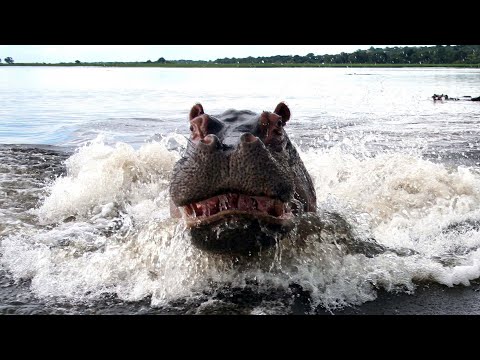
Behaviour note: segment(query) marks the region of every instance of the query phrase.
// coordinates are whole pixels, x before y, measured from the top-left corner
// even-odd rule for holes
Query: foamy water
[[[106,145],[100,138],[80,148],[66,160],[66,174],[53,181],[47,188],[47,197],[31,212],[45,228],[24,229],[19,233],[5,237],[0,246],[2,265],[18,279],[31,278],[31,289],[37,296],[45,298],[60,297],[75,302],[96,299],[109,292],[126,301],[137,301],[150,296],[152,306],[165,306],[177,299],[198,297],[207,292],[214,293],[225,287],[253,287],[255,291],[288,290],[291,284],[298,284],[312,295],[312,308],[319,305],[329,309],[375,300],[378,290],[414,292],[417,282],[435,282],[449,286],[464,284],[480,276],[480,235],[477,223],[480,219],[480,176],[478,169],[464,166],[452,167],[422,159],[420,154],[385,153],[369,156],[349,153],[341,144],[327,149],[309,149],[301,155],[314,181],[317,194],[319,211],[332,211],[342,214],[354,228],[357,235],[366,240],[370,237],[392,249],[413,249],[415,253],[407,257],[388,252],[371,257],[348,253],[333,244],[322,242],[319,233],[308,237],[306,246],[300,247],[293,242],[295,234],[258,258],[215,255],[193,247],[181,220],[169,218],[168,178],[179,153],[167,149],[168,136],[165,141],[148,143],[136,150],[127,144]],[[179,143],[183,138],[173,134]]]

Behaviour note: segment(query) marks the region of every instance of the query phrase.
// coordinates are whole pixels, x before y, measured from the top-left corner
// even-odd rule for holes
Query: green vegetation
[[[260,64],[275,64],[279,63],[288,64],[318,64],[327,65],[340,64],[348,66],[358,64],[381,65],[412,65],[416,66],[421,65],[463,65],[465,64],[476,65],[480,64],[480,45],[470,45],[446,46],[439,45],[430,47],[409,47],[377,48],[371,47],[367,50],[358,50],[352,53],[342,53],[334,55],[315,55],[311,52],[305,56],[281,56],[259,57],[255,58],[251,57],[240,59],[231,58],[217,59],[215,62],[225,64],[245,63]]]
[[[96,63],[60,63],[56,64],[38,63],[17,63],[12,66],[69,66],[73,67],[78,66],[109,67],[148,67],[171,68],[250,68],[278,68],[301,67],[306,68],[319,67],[344,67],[359,68],[363,67],[368,68],[374,67],[383,68],[416,67],[447,67],[470,68],[480,68],[480,64],[401,64],[403,63],[395,64],[300,64],[296,63],[274,64],[222,64],[210,62],[206,62],[201,64],[197,63],[168,63],[164,64],[152,63],[130,62],[126,63],[118,62],[100,62]],[[0,64],[0,66],[8,66],[5,64]]]
[[[83,62],[79,60],[69,63],[48,64],[44,63],[19,63],[13,64],[13,58],[10,64],[0,64],[0,66],[14,65],[19,66],[94,66],[117,67],[238,67],[476,67],[480,67],[480,45],[465,45],[447,46],[438,45],[429,47],[419,47],[411,46],[403,47],[371,48],[367,50],[358,50],[352,53],[342,53],[334,55],[315,55],[311,53],[304,56],[294,55],[280,55],[264,57],[226,58],[209,61],[179,60],[167,60],[161,57],[155,62],[148,60],[144,62]]]

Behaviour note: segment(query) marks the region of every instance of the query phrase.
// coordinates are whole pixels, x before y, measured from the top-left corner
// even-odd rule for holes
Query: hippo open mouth
[[[247,250],[260,246],[272,245],[276,240],[277,234],[288,231],[292,228],[293,219],[297,214],[316,211],[316,197],[313,183],[296,149],[290,141],[284,128],[290,119],[290,110],[286,104],[281,101],[272,112],[264,111],[258,114],[248,110],[228,110],[217,116],[205,114],[201,104],[193,105],[189,115],[191,133],[186,151],[173,168],[170,190],[171,204],[171,216],[183,218],[192,236],[193,243],[203,248],[233,251],[240,249]]]
[[[227,216],[247,217],[261,219],[268,223],[281,225],[293,218],[293,214],[289,205],[280,200],[262,196],[252,196],[234,193],[226,193],[228,194],[217,195],[205,200],[192,203],[185,206],[181,207],[187,225],[192,226],[211,224],[222,220]]]

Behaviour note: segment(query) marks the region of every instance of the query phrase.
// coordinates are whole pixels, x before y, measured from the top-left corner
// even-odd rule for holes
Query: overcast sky
[[[251,56],[255,57],[262,56],[285,55],[304,55],[311,53],[318,55],[346,53],[353,52],[359,49],[367,49],[372,46],[381,48],[407,45],[0,45],[0,58],[11,57],[16,63],[29,62],[44,62],[49,63],[81,61],[85,62],[106,61],[155,61],[162,57],[168,60],[178,60],[182,59],[197,60],[213,60],[226,57],[235,57],[239,58]]]

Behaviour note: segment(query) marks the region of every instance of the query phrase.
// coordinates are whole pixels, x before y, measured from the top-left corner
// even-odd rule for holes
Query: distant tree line
[[[162,57],[155,61],[148,60],[141,62],[82,62],[76,59],[74,63],[59,63],[63,65],[67,65],[122,66],[141,66],[146,63],[152,66],[159,64],[170,66],[179,65],[183,66],[212,65],[216,64],[230,66],[237,64],[246,65],[250,64],[262,66],[261,64],[279,66],[286,64],[316,64],[323,65],[338,64],[342,65],[355,64],[382,64],[386,66],[390,64],[432,65],[439,64],[463,65],[474,64],[480,64],[480,45],[438,45],[419,47],[414,46],[377,48],[371,47],[367,50],[359,50],[349,53],[317,55],[310,53],[304,56],[298,55],[281,55],[257,57],[235,58],[221,58],[214,60],[167,60]],[[5,64],[13,64],[14,60],[10,57],[4,58]]]
[[[159,63],[164,64],[168,62],[164,59],[166,58],[161,57],[156,61],[153,63]],[[152,63],[152,61],[151,60],[147,60],[146,63]],[[169,63],[171,63],[170,61]]]
[[[408,47],[377,48],[371,47],[367,50],[358,50],[352,53],[347,53],[343,52],[335,55],[314,55],[312,52],[304,56],[296,55],[281,55],[262,57],[232,58],[217,59],[213,62],[221,64],[242,64],[246,63],[253,64],[311,63],[326,64],[412,64],[480,64],[480,45],[457,45],[453,46],[449,45],[444,46],[438,45],[430,47]]]

